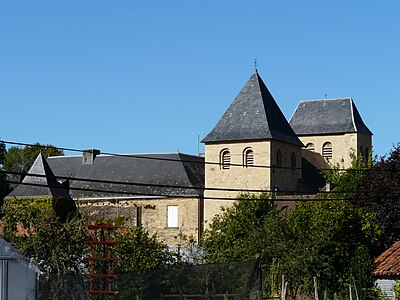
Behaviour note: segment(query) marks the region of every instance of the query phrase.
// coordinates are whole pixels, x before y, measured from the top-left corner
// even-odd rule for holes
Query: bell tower
[[[301,177],[301,149],[303,145],[290,126],[256,69],[247,82],[213,129],[202,141],[205,145],[205,201],[204,205],[205,225],[220,211],[221,207],[231,206],[241,191],[258,190],[270,190],[277,189],[287,191],[296,191],[298,181]]]

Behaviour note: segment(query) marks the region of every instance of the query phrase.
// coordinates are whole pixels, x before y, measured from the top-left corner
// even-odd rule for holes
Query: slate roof
[[[354,101],[350,98],[341,98],[339,99],[310,100],[300,101],[289,123],[297,135],[309,135],[330,134],[353,133],[357,132],[372,135],[372,133],[364,123],[355,105]]]
[[[374,263],[375,265],[373,272],[374,276],[400,276],[400,241],[395,242],[390,248],[386,250],[380,255],[376,258]]]
[[[92,164],[82,164],[82,156],[69,156],[51,157],[47,160],[55,175],[72,178],[103,181],[111,181],[143,184],[143,186],[138,185],[120,184],[101,182],[90,182],[80,181],[69,179],[70,194],[74,199],[110,197],[123,197],[136,196],[140,197],[151,196],[169,196],[167,195],[192,196],[197,197],[203,195],[204,181],[204,158],[178,153],[166,153],[164,154],[146,154],[124,155],[113,156],[111,155],[98,155]],[[168,187],[161,187],[164,185],[171,186],[181,186],[188,187],[179,189]],[[74,188],[83,189],[85,190],[74,190]],[[150,184],[161,186],[147,186]],[[93,191],[85,191],[86,188]]]
[[[277,140],[301,146],[302,144],[290,126],[273,97],[257,72],[255,71],[233,102],[212,130],[202,141],[204,143],[210,143],[231,141],[252,140]]]
[[[51,169],[46,160],[41,153],[37,157],[33,164],[28,173],[24,178],[22,182],[23,184],[18,185],[7,197],[32,197],[36,198],[43,197],[63,197],[67,199],[70,199],[67,189],[56,179]],[[42,175],[40,176],[32,176],[34,175]]]

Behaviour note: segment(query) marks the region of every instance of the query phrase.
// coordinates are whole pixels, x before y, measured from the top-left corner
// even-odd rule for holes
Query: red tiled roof
[[[380,255],[375,259],[375,267],[372,275],[379,276],[391,276],[395,275],[400,276],[400,241],[395,242],[390,248],[386,250]]]

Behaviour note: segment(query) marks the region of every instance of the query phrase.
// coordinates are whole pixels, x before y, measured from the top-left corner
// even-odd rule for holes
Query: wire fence
[[[173,300],[226,299],[237,299],[262,300],[262,294],[261,271],[258,260],[248,262],[174,266],[168,268],[146,271],[141,271],[118,274],[118,278],[113,280],[113,290],[118,291],[116,297],[105,294],[96,294],[91,297],[81,291],[88,288],[89,280],[80,275],[42,275],[39,279],[39,300],[45,300],[49,299],[56,300],[95,299],[142,300],[148,299]],[[97,278],[94,283],[98,290],[105,289],[110,283],[107,279]]]

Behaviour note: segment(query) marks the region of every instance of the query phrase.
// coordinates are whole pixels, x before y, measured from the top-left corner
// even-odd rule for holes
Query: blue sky
[[[192,1],[0,1],[0,139],[30,143],[37,142],[71,148],[95,148],[112,153],[179,152],[194,154],[198,151],[197,136],[202,137],[211,130],[253,72],[255,58],[258,63],[258,71],[285,115],[290,118],[299,100],[329,98],[352,97],[367,125],[374,133],[373,141],[376,154],[383,155],[399,142],[400,81],[400,1]]]

